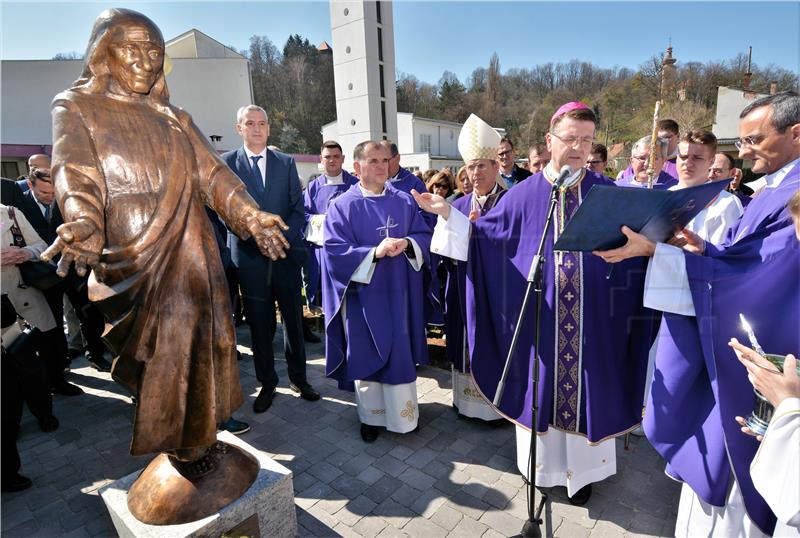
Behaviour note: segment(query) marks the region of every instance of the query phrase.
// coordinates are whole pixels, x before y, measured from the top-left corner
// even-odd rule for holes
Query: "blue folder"
[[[675,231],[684,227],[718,195],[729,183],[729,179],[676,190],[656,190],[600,185],[593,186],[554,245],[554,250],[590,252],[596,250],[608,250],[623,246],[627,240],[620,230],[625,225],[655,242],[663,242],[672,237]]]

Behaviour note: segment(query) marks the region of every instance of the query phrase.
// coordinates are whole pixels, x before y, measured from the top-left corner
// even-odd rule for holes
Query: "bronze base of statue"
[[[128,508],[137,519],[148,525],[171,525],[189,523],[214,514],[243,495],[255,480],[260,468],[258,461],[251,455],[236,446],[221,442],[217,442],[208,448],[202,456],[192,461],[182,461],[166,453],[159,454],[143,471],[131,487],[128,494]]]

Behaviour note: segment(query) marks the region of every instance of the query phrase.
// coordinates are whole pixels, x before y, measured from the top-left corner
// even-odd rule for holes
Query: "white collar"
[[[585,168],[579,168],[566,178],[563,184],[562,188],[570,188],[576,184],[583,176],[584,171],[585,173]],[[559,177],[559,172],[554,170],[550,161],[544,168],[545,176],[552,182]]]
[[[326,174],[326,182],[325,180],[326,185],[339,185],[343,184],[343,172],[339,172],[341,173],[336,176],[327,176]]]
[[[792,169],[800,162],[800,157],[788,163],[774,173],[764,176],[763,178],[766,182],[764,188],[777,188]]]
[[[488,197],[492,195],[497,193],[499,189],[499,184],[495,183],[494,187],[490,192],[485,195],[478,195],[473,190],[473,200],[482,208],[488,199]]]
[[[251,151],[247,146],[243,146],[248,160],[252,160],[253,155],[254,156],[261,156],[264,160],[265,163],[266,161],[266,146],[261,152],[257,154]]]
[[[376,194],[370,191],[363,187],[363,186],[359,181],[358,186],[362,194],[365,198],[368,197],[378,197],[385,196],[386,192],[386,188],[384,185],[384,188],[382,192],[378,194]]]

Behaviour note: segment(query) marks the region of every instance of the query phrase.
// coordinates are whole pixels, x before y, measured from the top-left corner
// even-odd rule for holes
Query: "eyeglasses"
[[[647,162],[649,159],[649,155],[640,156],[632,155],[631,157],[641,162]]]
[[[504,151],[500,151],[497,153],[498,157],[503,157],[510,154],[511,152],[511,150],[508,150]]]
[[[605,161],[599,160],[588,160],[587,159],[586,164],[591,165],[596,165],[601,163]]]
[[[737,149],[741,149],[746,146],[756,146],[762,143],[765,139],[767,137],[775,131],[765,134],[758,134],[740,138],[734,141],[734,144]]]
[[[567,145],[574,147],[576,142],[580,145],[584,145],[591,144],[595,141],[595,137],[584,137],[568,136],[562,137],[553,132],[549,133]]]

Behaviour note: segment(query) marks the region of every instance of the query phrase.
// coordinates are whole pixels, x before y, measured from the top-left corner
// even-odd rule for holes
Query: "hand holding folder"
[[[601,185],[594,185],[554,245],[554,250],[591,252],[608,250],[620,247],[626,243],[626,238],[620,230],[623,224],[654,242],[664,242],[678,230],[684,227],[726,187],[730,180],[723,180],[677,190],[650,190]]]

